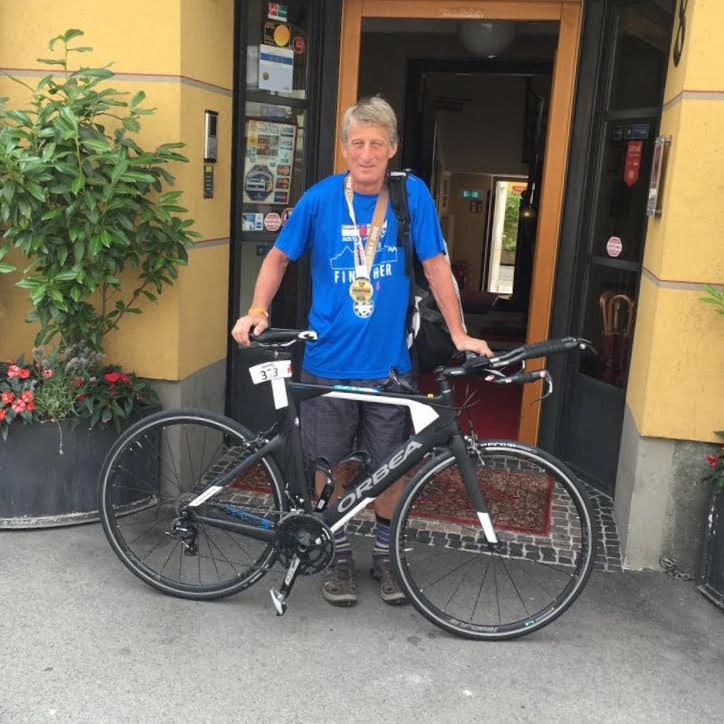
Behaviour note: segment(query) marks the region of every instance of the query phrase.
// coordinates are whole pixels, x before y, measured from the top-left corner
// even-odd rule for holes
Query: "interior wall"
[[[455,217],[452,253],[452,262],[462,261],[465,265],[466,275],[465,290],[478,290],[482,263],[482,252],[485,233],[486,205],[487,192],[492,188],[492,176],[480,174],[454,174],[451,178],[451,195],[449,203],[449,213]],[[473,213],[470,200],[462,197],[465,189],[479,192],[479,198],[482,202],[480,213]]]
[[[471,76],[460,76],[448,73],[434,73],[431,79],[430,87],[434,96],[462,99],[461,111],[439,110],[436,115],[439,141],[445,160],[446,170],[452,173],[484,173],[492,175],[527,175],[527,167],[523,160],[526,82],[524,77],[478,74]]]

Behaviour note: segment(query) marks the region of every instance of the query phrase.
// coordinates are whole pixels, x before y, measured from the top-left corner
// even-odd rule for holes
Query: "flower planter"
[[[75,420],[75,426],[67,419],[58,423],[46,422],[29,425],[15,424],[5,442],[0,441],[0,528],[31,528],[59,526],[98,520],[97,490],[99,474],[106,454],[118,436],[113,427],[88,429],[86,420]],[[158,478],[157,461],[144,461],[146,469],[132,472]]]
[[[708,517],[703,548],[698,590],[716,605],[724,610],[724,491],[713,493]]]

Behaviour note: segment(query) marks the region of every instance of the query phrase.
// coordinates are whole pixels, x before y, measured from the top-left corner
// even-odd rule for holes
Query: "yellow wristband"
[[[258,313],[263,315],[267,320],[269,316],[268,311],[262,308],[256,307],[254,308],[250,308],[247,313],[248,314]]]

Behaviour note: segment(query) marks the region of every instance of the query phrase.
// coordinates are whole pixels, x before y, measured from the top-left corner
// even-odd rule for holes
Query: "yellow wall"
[[[176,285],[164,292],[158,305],[148,303],[142,316],[128,316],[122,321],[120,331],[109,336],[105,343],[109,358],[152,378],[178,380],[226,356],[230,218],[232,93],[233,81],[233,0],[126,0],[109,13],[107,4],[91,0],[25,0],[21,14],[16,4],[3,0],[0,4],[0,69],[22,76],[32,86],[48,67],[36,62],[37,57],[51,57],[47,41],[72,26],[85,31],[78,44],[94,47],[94,53],[80,56],[85,63],[99,65],[113,62],[113,87],[133,93],[142,89],[147,95],[146,105],[158,109],[154,115],[143,118],[139,142],[143,147],[179,140],[187,144],[184,152],[191,162],[177,165],[170,171],[176,176],[176,188],[184,191],[181,204],[187,208],[201,237],[190,252],[189,267],[182,270]],[[23,322],[28,306],[24,292],[13,288],[13,279],[5,275],[0,276],[0,356],[6,358],[29,352],[35,331]],[[219,159],[214,168],[215,198],[203,200],[202,193],[204,109],[219,112]],[[10,80],[0,78],[0,94],[18,98],[18,88]]]
[[[713,431],[724,427],[724,318],[700,301],[702,284],[724,285],[724,237],[720,210],[724,189],[724,148],[720,140],[724,135],[724,74],[721,70],[720,53],[721,37],[724,32],[724,4],[710,0],[689,0],[686,15],[686,33],[681,61],[677,68],[670,57],[660,134],[671,137],[662,201],[662,215],[649,221],[627,401],[640,433],[645,436],[700,440],[714,440]]]

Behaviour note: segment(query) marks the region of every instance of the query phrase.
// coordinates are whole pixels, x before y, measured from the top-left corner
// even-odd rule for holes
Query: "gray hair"
[[[398,144],[398,138],[397,117],[391,105],[381,95],[378,95],[363,98],[347,109],[343,116],[341,130],[341,142],[347,144],[349,127],[352,121],[364,125],[372,125],[384,128],[388,133],[390,141],[393,145]]]

